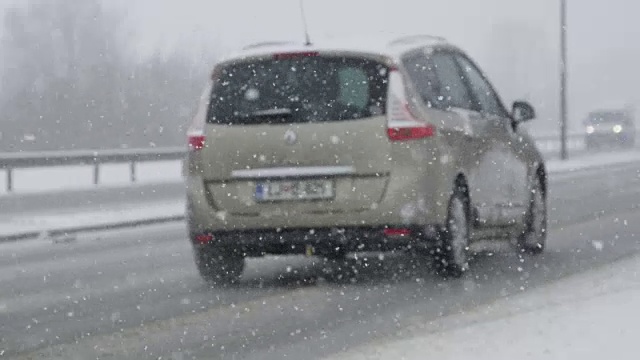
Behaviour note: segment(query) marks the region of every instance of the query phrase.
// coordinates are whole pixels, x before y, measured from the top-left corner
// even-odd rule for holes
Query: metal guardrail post
[[[12,172],[12,168],[6,168],[6,188],[7,192],[12,192],[13,190],[13,183]]]
[[[93,183],[94,185],[98,185],[99,181],[100,169],[100,164],[97,162],[94,163],[93,179]]]
[[[136,163],[135,161],[131,161],[130,164],[130,179],[131,183],[135,183],[137,181],[136,176]]]
[[[562,160],[566,160],[568,157],[567,140],[568,113],[567,94],[567,74],[568,70],[567,55],[567,4],[566,0],[560,0],[560,15],[561,25],[560,32],[560,53],[561,58],[560,79],[560,137],[561,147],[560,156]]]
[[[169,148],[147,149],[108,149],[96,151],[92,150],[53,151],[6,153],[0,153],[0,171],[6,171],[6,183],[5,188],[9,191],[13,191],[13,170],[27,168],[66,166],[76,166],[93,167],[93,185],[100,185],[100,166],[106,164],[129,164],[130,174],[130,179],[133,183],[138,181],[136,165],[142,162],[149,162],[183,160],[187,150],[183,147],[171,147]]]

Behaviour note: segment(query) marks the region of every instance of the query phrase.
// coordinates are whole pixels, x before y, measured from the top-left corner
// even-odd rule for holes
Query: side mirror
[[[517,101],[513,103],[512,110],[512,116],[513,120],[517,123],[525,122],[536,118],[535,108],[527,102],[523,101]]]

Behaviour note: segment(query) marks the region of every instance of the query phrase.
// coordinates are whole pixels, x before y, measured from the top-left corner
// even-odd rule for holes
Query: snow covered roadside
[[[597,170],[606,167],[618,166],[628,164],[640,162],[640,151],[636,150],[631,150],[627,151],[609,152],[602,153],[586,154],[564,161],[557,159],[546,161],[547,168],[549,173],[567,173],[584,170]]]
[[[20,213],[15,215],[0,217],[0,243],[4,242],[41,237],[51,237],[54,241],[56,237],[63,237],[67,234],[83,231],[90,231],[143,225],[183,220],[185,206],[184,199],[172,201],[149,202],[141,204],[127,204],[111,207],[79,208],[71,211],[52,213]]]
[[[22,194],[0,195],[1,200],[24,201],[25,196],[35,197],[30,201],[38,207],[31,206],[34,210],[12,213],[8,211],[0,212],[0,242],[13,241],[51,235],[112,228],[181,220],[184,216],[184,194],[176,192],[176,196],[171,195],[173,190],[163,192],[163,199],[139,196],[121,201],[109,203],[106,207],[99,203],[105,196],[97,197],[94,206],[83,205],[78,207],[54,208],[50,206],[45,210],[40,207],[42,203],[53,202],[56,198],[46,200],[44,193],[36,194]],[[640,152],[636,151],[595,154],[566,161],[552,160],[547,162],[548,171],[552,177],[563,177],[576,178],[584,175],[584,171],[601,171],[607,167],[618,167],[628,165],[637,165],[640,169]],[[146,183],[161,182],[165,181],[178,184],[182,181],[177,167],[173,164],[156,164],[155,172],[163,173],[164,178],[151,171],[146,172],[151,177],[144,179]],[[114,183],[96,187],[92,191],[105,195],[114,187],[124,186],[133,189],[144,185],[118,184]],[[56,194],[69,197],[74,192],[81,196],[81,186],[72,190],[58,189]],[[50,179],[47,174],[35,174],[30,178],[35,189],[37,179]],[[5,207],[12,202],[4,201]],[[71,203],[82,203],[80,200]],[[116,175],[104,172],[110,176]],[[0,201],[0,208],[4,204]],[[151,189],[151,194],[156,193]]]
[[[634,256],[609,266],[573,276],[547,286],[502,299],[490,304],[483,305],[469,312],[443,318],[427,324],[416,322],[408,329],[414,335],[410,339],[370,344],[327,359],[339,360],[392,359],[396,360],[429,359],[473,359],[477,360],[528,359],[577,359],[584,360],[609,358],[626,359],[635,359],[639,357],[637,344],[640,337],[640,308],[637,303],[640,298],[640,256]]]
[[[30,194],[59,192],[63,193],[81,190],[108,188],[118,188],[161,183],[179,183],[183,181],[181,174],[181,161],[164,161],[138,164],[137,181],[134,185],[129,180],[129,164],[112,164],[102,166],[100,172],[100,184],[96,187],[92,182],[92,174],[93,168],[89,166],[77,166],[27,169],[19,169],[14,171],[14,193],[10,196],[18,196],[22,194]],[[564,161],[552,159],[546,161],[547,166],[550,173],[567,173],[575,171],[627,164],[640,161],[640,150],[634,150],[598,153],[583,153]],[[7,196],[4,170],[0,170],[0,196]]]
[[[100,167],[99,185],[93,185],[93,166],[66,166],[17,169],[13,171],[13,194],[6,194],[6,176],[5,171],[0,169],[0,196],[60,192],[105,188],[117,188],[148,184],[171,183],[177,183],[182,182],[181,161],[160,161],[156,162],[144,162],[136,165],[136,183],[132,184],[130,180],[130,171],[129,164],[106,164]]]

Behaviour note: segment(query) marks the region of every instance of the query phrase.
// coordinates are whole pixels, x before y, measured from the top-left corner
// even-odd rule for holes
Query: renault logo
[[[284,139],[288,145],[293,145],[297,143],[297,134],[292,130],[288,130],[284,135]]]

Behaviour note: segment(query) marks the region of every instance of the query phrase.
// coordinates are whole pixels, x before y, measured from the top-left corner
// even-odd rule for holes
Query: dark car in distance
[[[585,129],[585,145],[588,150],[614,148],[631,148],[635,146],[636,129],[634,119],[630,112],[621,110],[602,110],[591,112],[588,116],[584,123]]]

